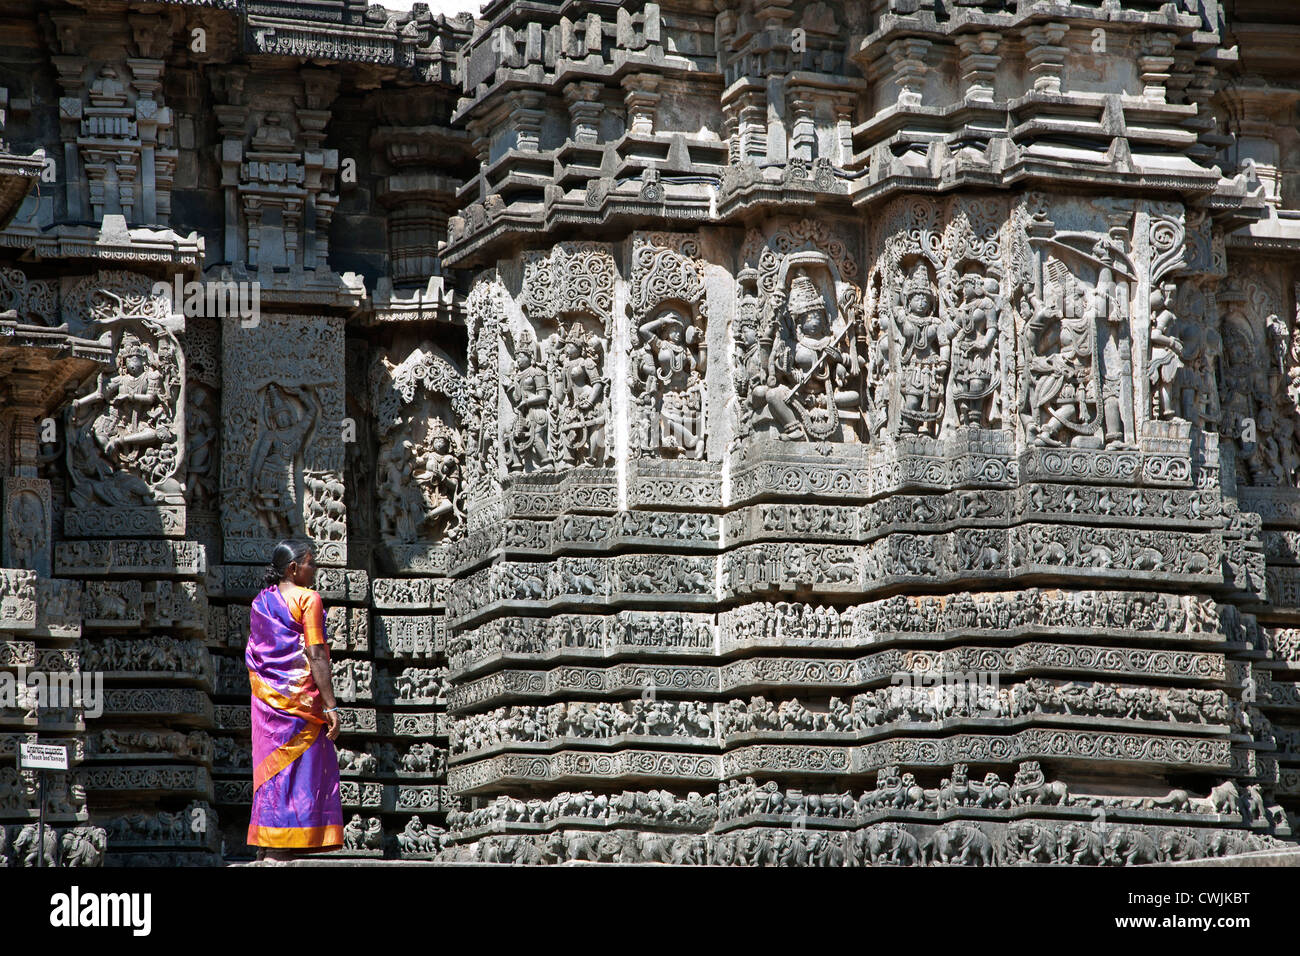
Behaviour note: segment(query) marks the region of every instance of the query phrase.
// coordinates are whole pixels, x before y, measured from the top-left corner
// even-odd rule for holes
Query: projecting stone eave
[[[911,36],[949,36],[979,30],[1006,32],[1033,24],[1068,21],[1072,29],[1089,25],[1127,27],[1137,30],[1160,27],[1183,36],[1204,35],[1202,18],[1190,14],[1178,12],[1174,4],[1167,4],[1159,11],[1113,9],[1101,11],[1097,7],[1080,4],[1063,4],[1054,0],[1037,0],[1031,3],[1022,3],[1014,12],[988,12],[977,9],[955,9],[949,18],[939,21],[932,11],[921,10],[911,14],[883,13],[878,20],[876,29],[861,40],[860,50],[865,51],[895,39]],[[1211,36],[1201,42],[1217,42],[1217,37]]]
[[[567,83],[594,82],[605,84],[613,91],[626,76],[646,73],[665,79],[676,79],[696,82],[703,78],[716,84],[719,80],[717,74],[703,71],[688,58],[676,56],[655,56],[619,50],[608,61],[593,55],[584,60],[561,58],[557,60],[553,72],[548,72],[542,63],[535,63],[523,68],[499,67],[489,80],[485,80],[461,98],[451,119],[453,125],[464,125],[492,110],[512,91],[524,91],[558,96]]]
[[[11,228],[0,233],[0,248],[25,249],[24,260],[57,259],[103,260],[117,264],[128,259],[142,268],[165,267],[170,273],[180,267],[197,272],[205,257],[205,241],[195,230],[184,237],[168,227],[127,226],[123,216],[105,216],[103,223],[59,224],[45,229]]]
[[[382,326],[426,325],[430,323],[464,327],[465,320],[464,303],[451,282],[444,275],[430,276],[424,288],[394,289],[391,282],[384,277],[362,304],[353,311],[348,323],[351,328],[372,328]]]
[[[0,313],[0,388],[5,389],[9,401],[20,402],[36,415],[43,416],[57,410],[63,402],[66,388],[112,366],[112,349],[108,344],[71,335],[66,325],[55,327],[22,323],[16,310]]]
[[[490,264],[506,253],[518,242],[536,234],[545,234],[553,238],[594,238],[598,231],[601,238],[618,240],[639,228],[678,229],[721,222],[711,213],[713,189],[701,186],[688,195],[664,186],[666,198],[649,200],[634,182],[621,194],[615,189],[598,198],[599,205],[591,205],[593,190],[576,191],[582,199],[563,198],[546,204],[531,203],[508,206],[494,216],[493,221],[477,231],[449,240],[441,253],[444,266],[466,268]]]
[[[11,221],[43,170],[45,162],[45,155],[42,150],[28,156],[15,155],[3,151],[3,144],[0,144],[0,229],[4,229]]]

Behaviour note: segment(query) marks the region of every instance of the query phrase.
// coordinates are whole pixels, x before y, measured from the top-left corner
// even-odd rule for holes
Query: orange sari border
[[[259,678],[253,671],[249,671],[250,687],[254,696],[280,711],[303,719],[315,724],[324,725],[326,722],[323,716],[315,712],[315,704],[318,699],[317,695],[300,692],[290,696],[279,692]]]
[[[314,743],[322,728],[320,724],[309,724],[286,743],[267,756],[254,770],[254,791],[299,757]]]
[[[343,845],[343,826],[330,824],[325,826],[304,828],[288,827],[264,827],[250,825],[246,841],[248,845],[278,848],[323,848]]]

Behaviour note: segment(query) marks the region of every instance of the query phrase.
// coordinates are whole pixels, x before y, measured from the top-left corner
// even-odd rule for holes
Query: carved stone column
[[[993,103],[995,92],[994,86],[997,68],[1003,59],[997,52],[1001,37],[997,32],[986,31],[978,34],[966,34],[958,37],[957,41],[961,54],[959,70],[965,89],[965,97],[969,102]]]
[[[1061,22],[1045,23],[1025,28],[1022,33],[1026,46],[1026,58],[1035,91],[1056,94],[1061,93],[1061,80],[1067,48],[1062,43],[1069,30],[1069,25]]]
[[[906,38],[890,42],[888,52],[893,64],[893,80],[898,88],[898,105],[904,108],[922,104],[924,78],[929,69],[926,63],[926,56],[931,46],[931,41],[918,38]]]

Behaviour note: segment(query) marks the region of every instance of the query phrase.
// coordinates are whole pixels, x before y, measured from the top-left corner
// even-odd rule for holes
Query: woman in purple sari
[[[332,686],[329,651],[324,629],[324,610],[320,594],[312,588],[316,571],[310,543],[288,539],[277,544],[264,579],[264,588],[252,602],[246,658],[252,692],[252,738],[254,790],[247,843],[264,848],[267,859],[281,861],[300,853],[337,847],[343,844],[343,826],[337,756],[334,743],[341,726]]]

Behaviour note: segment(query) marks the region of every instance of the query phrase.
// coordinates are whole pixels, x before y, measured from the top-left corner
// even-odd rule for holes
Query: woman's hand
[[[329,740],[333,741],[337,739],[341,730],[341,722],[338,711],[334,710],[324,715],[327,722],[327,736]]]

